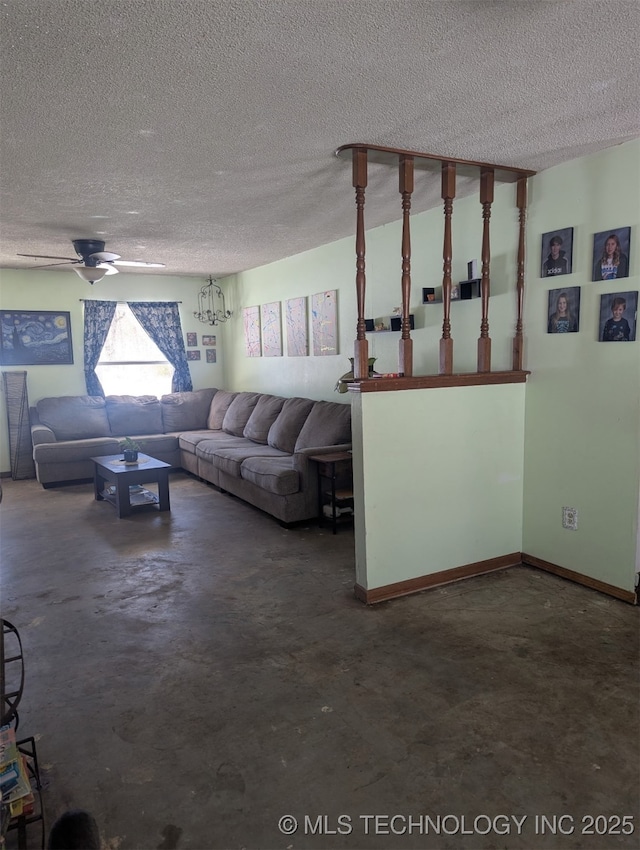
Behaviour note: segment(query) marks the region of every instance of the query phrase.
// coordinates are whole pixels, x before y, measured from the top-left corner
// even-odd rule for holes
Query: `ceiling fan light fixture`
[[[90,283],[93,284],[103,279],[107,272],[104,268],[96,267],[90,267],[82,265],[74,265],[73,269],[81,278]]]

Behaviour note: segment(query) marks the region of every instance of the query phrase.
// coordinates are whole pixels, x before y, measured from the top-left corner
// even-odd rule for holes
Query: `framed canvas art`
[[[197,333],[193,332],[186,332],[187,346],[190,347],[197,347]]]
[[[313,354],[319,356],[336,355],[338,351],[337,320],[337,290],[331,290],[312,295],[311,306],[312,337],[313,345]]]
[[[4,365],[62,365],[73,364],[73,354],[71,332],[70,312],[57,311],[11,311],[3,310],[1,314],[1,345],[0,362]]]
[[[186,352],[188,361],[196,361],[201,360],[201,354],[200,350],[189,350]]]
[[[599,327],[599,341],[607,342],[620,341],[636,341],[636,333],[638,297],[638,291],[618,292],[601,295]]]
[[[307,297],[289,298],[285,303],[285,316],[287,347],[287,356],[308,356],[308,343],[307,304]]]
[[[548,333],[576,333],[579,329],[580,303],[580,287],[567,287],[560,289],[550,290],[548,300]]]
[[[593,281],[617,280],[629,276],[630,242],[631,227],[624,227],[594,234],[593,255]]]
[[[245,343],[245,354],[249,357],[261,357],[260,310],[259,306],[243,307],[243,324]]]
[[[261,306],[262,355],[266,357],[282,356],[282,335],[281,312],[280,302],[270,302]]]
[[[541,277],[553,277],[572,273],[573,228],[565,228],[552,231],[542,234],[541,271]]]
[[[217,363],[217,354],[216,349],[210,348],[206,350],[206,363]]]

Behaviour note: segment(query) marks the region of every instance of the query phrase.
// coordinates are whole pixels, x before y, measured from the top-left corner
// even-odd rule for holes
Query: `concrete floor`
[[[49,821],[70,806],[92,810],[100,826],[105,850],[136,848],[199,850],[297,848],[437,848],[441,850],[513,850],[638,848],[639,774],[638,608],[529,568],[516,568],[368,608],[354,600],[353,534],[344,528],[336,537],[313,526],[284,531],[274,520],[184,474],[171,477],[171,514],[144,513],[119,521],[111,504],[94,502],[90,484],[44,491],[35,481],[5,481],[1,513],[3,581],[2,614],[19,628],[24,642],[27,678],[19,733],[37,736]],[[542,833],[542,817],[564,816],[561,834]],[[287,814],[299,820],[296,834],[284,835],[277,824]],[[605,815],[594,827],[606,835],[587,835],[588,816]],[[615,816],[634,816],[634,834],[616,820]]]

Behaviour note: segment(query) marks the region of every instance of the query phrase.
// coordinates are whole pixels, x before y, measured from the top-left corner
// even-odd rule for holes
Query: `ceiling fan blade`
[[[80,262],[77,258],[71,258],[58,256],[42,255],[28,254],[18,253],[17,256],[28,257],[34,259],[55,259],[64,260],[75,263]]]
[[[95,267],[101,269],[105,271],[105,275],[111,275],[119,273],[117,268],[113,264],[109,262],[103,262],[96,265]]]
[[[131,261],[115,260],[113,265],[131,267],[154,268],[166,268],[165,264],[159,263],[148,262],[140,261]]]
[[[68,262],[54,263],[46,264],[42,265],[29,267],[29,270],[34,269],[48,268],[55,267],[63,265],[71,265],[76,264],[76,261],[66,261]]]
[[[120,255],[113,253],[104,251],[100,251],[89,255],[93,259],[97,260],[100,262],[112,262],[120,259]]]

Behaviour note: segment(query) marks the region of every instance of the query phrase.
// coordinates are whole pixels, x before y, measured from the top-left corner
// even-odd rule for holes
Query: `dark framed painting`
[[[206,350],[206,363],[217,363],[217,354],[216,349],[211,349],[211,348]]]
[[[601,295],[599,327],[599,341],[607,342],[620,341],[636,341],[636,335],[638,296],[638,291],[618,292]]]
[[[0,362],[4,365],[64,365],[73,364],[73,354],[71,330],[70,313],[59,311],[14,311],[2,310],[1,315],[1,345]]]
[[[186,332],[187,346],[190,347],[197,347],[197,333],[193,332]]]
[[[201,360],[201,354],[200,350],[187,350],[186,355],[187,353],[187,361],[197,361]]]
[[[541,277],[545,278],[572,273],[573,232],[573,228],[562,228],[542,234],[541,267]]]
[[[202,346],[216,346],[216,335],[202,335]]]
[[[631,227],[625,227],[604,231],[594,234],[593,255],[593,281],[617,280],[629,276],[630,244]]]
[[[548,333],[576,333],[579,329],[580,305],[580,286],[550,290],[548,300]]]

